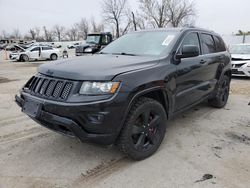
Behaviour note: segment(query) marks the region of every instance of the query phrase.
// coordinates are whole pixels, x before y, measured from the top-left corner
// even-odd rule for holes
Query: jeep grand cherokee
[[[127,155],[135,160],[141,160],[150,156],[158,149],[164,137],[168,119],[181,112],[205,100],[211,105],[218,108],[224,107],[228,101],[231,73],[230,56],[221,37],[215,33],[206,30],[193,28],[177,28],[175,29],[164,29],[135,32],[126,35],[113,42],[96,55],[70,59],[42,65],[38,69],[38,73],[31,78],[20,91],[20,95],[16,96],[16,101],[24,113],[37,122],[50,129],[72,137],[76,137],[83,141],[89,141],[104,144],[116,144]]]

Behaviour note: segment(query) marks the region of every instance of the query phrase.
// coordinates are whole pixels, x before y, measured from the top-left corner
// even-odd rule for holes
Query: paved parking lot
[[[81,143],[77,140],[65,137],[59,134],[50,131],[36,124],[23,114],[14,102],[14,96],[31,75],[35,74],[38,64],[24,63],[8,63],[0,61],[0,178],[0,188],[35,188],[89,187],[140,187],[193,188],[197,187],[210,188],[246,188],[250,186],[250,108],[250,79],[232,79],[232,89],[228,105],[223,109],[215,109],[208,106],[204,103],[180,115],[168,123],[166,136],[158,152],[150,158],[139,162],[134,162],[127,159],[112,146],[104,147],[86,143]]]

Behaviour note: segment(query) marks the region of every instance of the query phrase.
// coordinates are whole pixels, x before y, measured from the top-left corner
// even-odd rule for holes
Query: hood
[[[112,55],[103,55],[99,55],[77,57],[72,59],[63,60],[59,60],[55,62],[51,63],[47,63],[42,65],[38,68],[38,72],[46,75],[61,78],[76,80],[90,80],[99,81],[112,80],[116,75],[131,71],[137,70],[145,68],[156,65],[158,62],[156,57],[137,56],[126,56],[118,55],[120,56]]]
[[[234,61],[249,60],[250,60],[250,54],[231,54],[233,62]]]
[[[78,46],[75,47],[78,48],[86,48],[95,46],[97,44],[86,43]]]

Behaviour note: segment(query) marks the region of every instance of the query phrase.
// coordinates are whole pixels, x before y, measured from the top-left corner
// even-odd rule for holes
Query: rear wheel
[[[52,54],[50,58],[50,59],[54,61],[55,60],[57,60],[58,56],[56,54]]]
[[[223,108],[227,103],[229,95],[230,87],[230,78],[226,75],[225,74],[219,83],[217,87],[215,92],[215,96],[211,99],[208,101],[211,106],[218,108]]]
[[[146,98],[140,98],[133,106],[130,111],[123,128],[119,137],[117,143],[122,152],[124,152],[126,155],[135,160],[142,160],[152,155],[159,147],[165,135],[167,118],[165,110],[161,104],[157,101],[152,99]]]

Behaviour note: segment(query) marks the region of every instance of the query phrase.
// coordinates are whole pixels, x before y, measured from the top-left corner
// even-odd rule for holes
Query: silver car
[[[23,52],[19,53],[16,58],[17,60],[22,61],[39,60],[46,60],[48,59],[53,60],[57,60],[59,56],[60,52],[58,49],[55,49],[49,46],[31,46],[31,47],[27,49]]]
[[[232,75],[235,76],[239,76],[250,77],[250,44],[239,44],[235,45],[232,45],[230,49],[230,51],[232,58]]]

